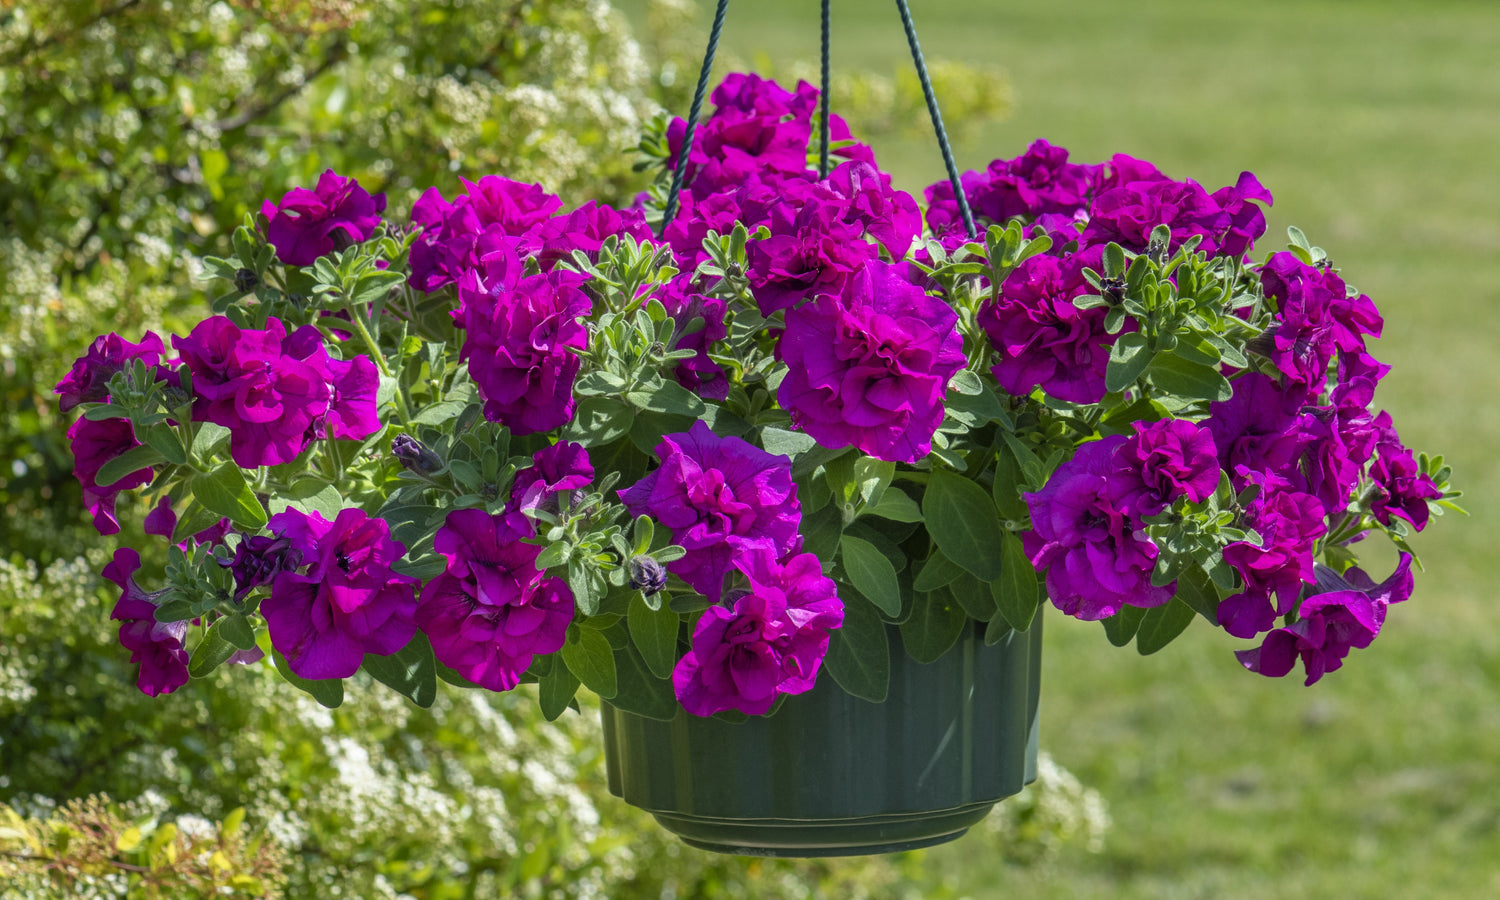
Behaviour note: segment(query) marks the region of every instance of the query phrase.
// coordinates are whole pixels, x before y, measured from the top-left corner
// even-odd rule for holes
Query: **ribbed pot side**
[[[959,642],[935,663],[919,664],[905,654],[896,628],[890,627],[891,679],[888,699],[879,705],[845,694],[825,671],[812,692],[788,698],[774,716],[737,723],[693,716],[680,709],[672,722],[650,719],[603,704],[602,714],[610,792],[645,810],[690,845],[719,852],[758,856],[820,857],[882,853],[928,846],[957,838],[986,815],[995,802],[1016,793],[1036,777],[1041,624],[1039,615],[1028,632],[1009,634],[993,646],[984,645],[982,628],[967,627]]]

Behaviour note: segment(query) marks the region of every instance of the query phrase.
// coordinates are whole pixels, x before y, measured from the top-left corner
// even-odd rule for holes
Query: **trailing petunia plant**
[[[831,119],[831,171],[817,174],[816,89],[729,75],[678,174],[686,123],[658,118],[638,148],[658,179],[630,210],[590,202],[573,210],[542,188],[494,176],[423,194],[406,218],[391,218],[384,198],[333,172],[266,205],[234,234],[234,257],[204,260],[218,287],[211,315],[183,336],[100,337],[58,386],[62,408],[82,411],[70,432],[85,497],[101,533],[117,532],[119,496],[140,493],[152,570],[124,546],[105,573],[122,591],[113,613],[147,694],[167,693],[226,664],[267,665],[329,706],[360,670],[424,706],[442,682],[503,692],[534,681],[546,716],[563,714],[581,685],[643,716],[763,715],[830,675],[850,695],[885,698],[892,639],[919,663],[942,657],[966,632],[992,643],[1031,626],[1044,599],[1068,616],[1102,622],[1110,643],[1154,653],[1199,618],[1246,642],[1235,655],[1250,672],[1284,677],[1300,662],[1310,685],[1372,640],[1413,586],[1408,538],[1455,499],[1442,458],[1412,454],[1372,397],[1387,368],[1367,352],[1383,326],[1377,309],[1295,228],[1285,251],[1257,250],[1271,196],[1249,173],[1213,193],[1124,154],[1087,166],[1043,141],[960,181],[978,223],[972,235],[950,184],[928,187],[923,209],[878,169],[872,152]],[[1393,541],[1400,561],[1381,581],[1358,566],[1357,552],[1374,533]],[[667,185],[682,176],[675,217]]]

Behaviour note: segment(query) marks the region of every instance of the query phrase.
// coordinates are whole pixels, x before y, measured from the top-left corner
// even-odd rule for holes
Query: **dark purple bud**
[[[399,434],[393,440],[391,450],[403,467],[417,474],[428,475],[434,474],[443,468],[444,462],[437,454],[420,441],[407,434]]]
[[[631,586],[648,595],[660,592],[667,584],[667,571],[663,564],[648,556],[638,555],[631,558],[627,564],[627,572]]]
[[[293,571],[301,565],[302,559],[301,551],[293,546],[289,537],[251,536],[241,541],[231,566],[237,585],[237,596],[242,596],[255,587],[270,583],[278,573],[285,571]]]
[[[247,268],[240,268],[235,272],[234,279],[235,288],[242,293],[248,293],[252,291],[259,285],[260,281],[256,272]]]
[[[1124,300],[1127,283],[1124,278],[1103,277],[1100,281],[1101,294],[1112,304],[1118,305]]]

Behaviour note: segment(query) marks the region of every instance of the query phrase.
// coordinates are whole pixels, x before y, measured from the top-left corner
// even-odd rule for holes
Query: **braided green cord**
[[[694,135],[707,87],[729,0],[718,0],[716,12],[685,130],[684,138],[673,176],[658,236],[662,237],[676,214],[679,196],[692,147]]]
[[[821,23],[821,140],[819,174],[821,179],[827,179],[830,169],[830,18],[830,0],[822,0]]]
[[[900,13],[928,108],[954,193],[968,234],[972,238],[977,238],[977,232],[967,199],[962,188],[951,148],[942,120],[912,19],[907,0],[895,0]]]

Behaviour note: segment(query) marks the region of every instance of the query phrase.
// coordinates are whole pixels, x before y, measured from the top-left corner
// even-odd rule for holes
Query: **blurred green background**
[[[1427,565],[1412,601],[1393,610],[1380,640],[1313,688],[1245,674],[1230,655],[1238,643],[1199,625],[1157,657],[1112,649],[1096,626],[1050,617],[1043,693],[1044,748],[1108,801],[1114,824],[1098,854],[1068,829],[1028,833],[1023,813],[927,854],[829,867],[762,864],[686,852],[602,793],[588,724],[538,746],[528,733],[535,716],[504,698],[475,706],[467,694],[443,701],[454,721],[376,706],[323,717],[275,685],[224,677],[163,702],[119,696],[128,677],[88,568],[99,569],[99,543],[80,530],[47,390],[97,326],[196,315],[190,266],[155,243],[102,255],[78,217],[96,202],[129,242],[119,203],[143,203],[136,229],[169,246],[211,251],[246,207],[311,176],[325,154],[386,185],[402,209],[413,187],[493,171],[558,180],[571,199],[632,189],[611,137],[660,102],[681,113],[706,33],[707,12],[685,3],[622,1],[641,46],[584,0],[450,2],[379,0],[357,24],[342,0],[180,0],[172,12],[149,0],[133,12],[161,17],[137,46],[116,35],[52,43],[41,67],[16,33],[15,4],[0,3],[0,395],[0,764],[0,802],[42,803],[101,789],[159,811],[220,816],[239,803],[278,820],[294,851],[293,885],[339,885],[355,896],[536,896],[593,885],[615,896],[919,896],[1156,898],[1486,897],[1500,892],[1500,635],[1487,614],[1488,584],[1500,571],[1487,542],[1497,514],[1496,411],[1491,400],[1500,298],[1500,4],[1451,0],[1152,0],[1148,2],[911,0],[928,57],[968,63],[939,79],[961,168],[978,168],[1043,136],[1089,163],[1125,151],[1215,189],[1248,168],[1277,196],[1265,249],[1295,222],[1382,308],[1387,326],[1374,354],[1396,367],[1378,394],[1410,447],[1446,453],[1473,517],[1444,517],[1416,542]],[[910,61],[893,3],[834,0],[834,71],[855,81],[836,95],[902,187],[917,193],[943,171],[919,106],[881,94]],[[275,95],[305,72],[317,75],[252,134],[204,146],[171,130],[182,86],[145,90],[165,111],[134,132],[107,126],[131,91],[54,91],[65,75],[90,83],[166,50],[190,60],[191,95],[223,93],[222,119],[234,125],[245,90]],[[731,3],[719,70],[748,65],[785,77],[816,72],[817,4],[809,0]],[[137,165],[159,186],[116,197],[137,139],[169,150]],[[93,0],[40,0],[19,7],[86,21]],[[74,131],[66,151],[40,150],[52,137],[28,96]],[[500,811],[442,805],[476,791],[511,804]],[[484,123],[531,115],[536,141]],[[226,152],[215,178],[173,164]],[[213,48],[252,37],[248,63]],[[371,761],[365,781],[341,781],[361,754]],[[511,754],[539,760],[540,770],[505,768]],[[433,794],[400,793],[411,770]],[[443,854],[424,853],[423,838],[442,834]],[[153,218],[153,197],[167,197],[171,215]]]

